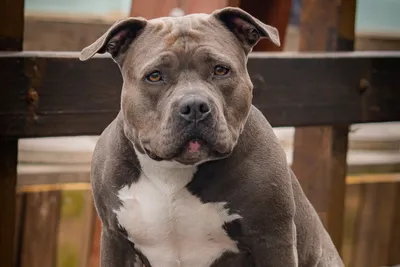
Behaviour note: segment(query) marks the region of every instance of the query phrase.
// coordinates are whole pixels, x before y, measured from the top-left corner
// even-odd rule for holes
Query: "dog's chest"
[[[148,259],[152,267],[208,267],[226,251],[238,252],[237,244],[227,234],[223,228],[224,224],[239,218],[241,216],[229,214],[223,203],[202,203],[200,199],[190,193],[184,186],[191,177],[180,177],[184,174],[177,172],[175,177],[166,177],[162,175],[158,177],[150,177],[143,175],[139,178],[138,182],[123,188],[118,192],[122,204],[119,210],[115,211],[119,223],[127,232],[130,239],[135,245]],[[175,174],[171,172],[169,176]]]

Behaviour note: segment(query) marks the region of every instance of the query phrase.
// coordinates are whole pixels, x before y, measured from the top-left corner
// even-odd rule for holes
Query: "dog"
[[[109,53],[120,69],[123,80],[120,112],[100,136],[93,153],[91,179],[96,209],[102,222],[100,267],[240,267],[345,266],[315,210],[304,194],[294,173],[288,165],[285,153],[266,118],[252,103],[253,86],[246,67],[248,55],[260,39],[268,39],[276,45],[280,45],[277,29],[265,24],[239,8],[227,7],[208,14],[193,14],[180,17],[166,17],[149,20],[138,17],[130,17],[117,22],[92,44],[82,50],[80,60],[85,61],[97,54]]]

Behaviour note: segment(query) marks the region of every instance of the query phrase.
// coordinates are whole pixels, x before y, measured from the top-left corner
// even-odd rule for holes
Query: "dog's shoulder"
[[[94,150],[93,155],[92,161],[96,164],[99,162],[103,162],[109,159],[117,157],[126,157],[130,155],[133,150],[132,145],[130,145],[128,140],[125,137],[123,133],[123,123],[120,113],[104,130],[99,137]]]
[[[252,107],[245,126],[234,152],[233,158],[240,158],[250,164],[253,170],[261,169],[268,170],[279,169],[279,171],[285,172],[288,167],[286,154],[271,125],[261,111],[254,106]]]
[[[118,208],[120,204],[117,194],[118,190],[126,185],[131,184],[139,178],[140,174],[139,164],[132,144],[124,137],[123,130],[123,122],[118,115],[102,133],[99,138],[96,145],[92,156],[91,173],[91,179],[92,189],[96,204],[100,217],[109,219],[116,216],[111,215],[112,209]]]

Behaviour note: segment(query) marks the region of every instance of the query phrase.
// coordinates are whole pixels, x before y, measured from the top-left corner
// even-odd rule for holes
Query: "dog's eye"
[[[228,74],[229,73],[229,69],[226,67],[219,65],[217,65],[214,69],[214,75],[217,76],[223,76]]]
[[[162,80],[162,76],[160,72],[158,71],[153,71],[153,72],[146,76],[146,80],[150,82],[158,82]]]

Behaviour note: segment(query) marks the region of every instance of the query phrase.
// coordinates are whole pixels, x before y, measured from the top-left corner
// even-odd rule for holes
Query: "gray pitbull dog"
[[[287,163],[285,154],[267,120],[252,104],[252,85],[246,66],[248,54],[260,39],[267,38],[279,46],[279,38],[276,28],[264,24],[239,8],[225,8],[210,14],[196,14],[173,18],[169,17],[147,20],[140,18],[127,18],[116,23],[94,43],[82,50],[80,60],[86,60],[98,53],[108,52],[120,68],[123,79],[121,110],[115,119],[103,132],[95,148],[92,164],[92,182],[95,204],[103,225],[101,240],[101,267],[210,267],[237,267],[344,266],[330,238]]]

